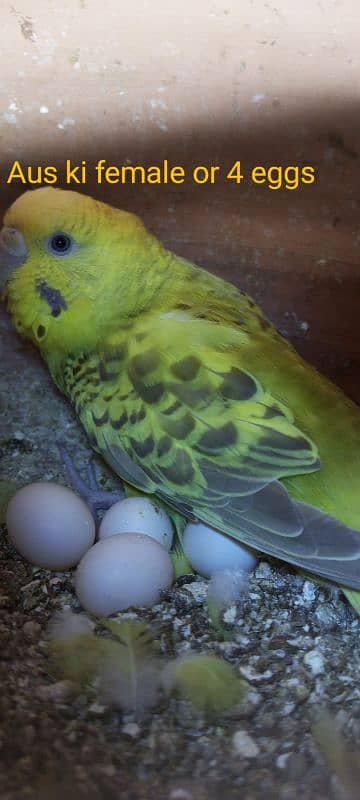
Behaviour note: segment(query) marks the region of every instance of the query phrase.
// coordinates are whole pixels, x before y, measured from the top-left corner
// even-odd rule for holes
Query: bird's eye
[[[68,235],[62,232],[58,232],[51,237],[48,244],[48,248],[51,253],[57,255],[66,255],[72,250],[73,242],[72,238]]]

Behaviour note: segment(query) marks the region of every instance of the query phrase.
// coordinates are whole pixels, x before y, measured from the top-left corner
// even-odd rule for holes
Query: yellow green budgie
[[[271,325],[251,299],[235,287],[165,249],[135,215],[111,207],[79,193],[43,187],[23,194],[7,211],[1,236],[7,305],[17,331],[37,346],[57,386],[70,399],[95,449],[122,479],[145,493],[153,493],[185,516],[200,521],[241,540],[244,544],[341,584],[355,608],[360,609],[360,552],[360,410],[342,392],[308,365]]]

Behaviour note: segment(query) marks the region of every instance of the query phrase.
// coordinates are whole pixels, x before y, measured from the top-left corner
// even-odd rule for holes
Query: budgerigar
[[[275,329],[252,300],[240,290],[164,248],[135,215],[117,209],[77,192],[43,187],[23,194],[7,211],[0,239],[7,268],[5,291],[7,305],[17,331],[37,346],[58,388],[70,399],[93,446],[122,479],[145,493],[153,493],[188,518],[194,518],[241,540],[244,544],[340,584],[359,611],[360,567],[360,408],[305,362]]]

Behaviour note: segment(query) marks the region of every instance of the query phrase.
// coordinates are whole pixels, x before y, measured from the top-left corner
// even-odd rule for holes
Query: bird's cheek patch
[[[67,310],[67,304],[64,298],[59,290],[55,288],[50,286],[43,280],[38,280],[36,283],[36,290],[41,299],[46,301],[51,311],[51,315],[55,317],[59,316],[63,310]]]

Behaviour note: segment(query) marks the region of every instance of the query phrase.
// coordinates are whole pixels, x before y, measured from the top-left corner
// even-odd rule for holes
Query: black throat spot
[[[36,283],[36,288],[37,292],[41,298],[47,302],[51,310],[52,316],[57,317],[61,314],[62,311],[67,309],[67,304],[60,291],[50,286],[43,280],[38,280]]]

